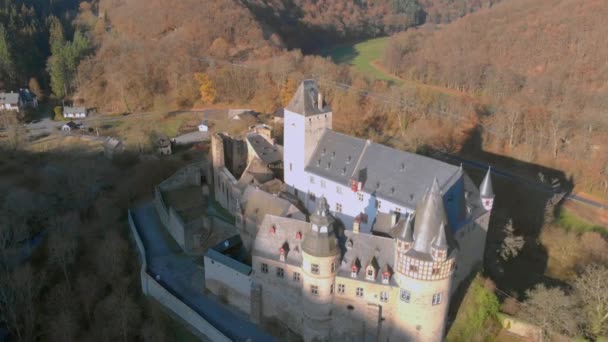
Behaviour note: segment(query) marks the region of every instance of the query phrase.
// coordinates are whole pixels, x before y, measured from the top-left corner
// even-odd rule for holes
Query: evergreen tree
[[[3,24],[0,24],[0,76],[4,80],[6,80],[10,83],[14,78],[15,73],[14,66],[13,58],[10,50],[9,41],[6,30]]]

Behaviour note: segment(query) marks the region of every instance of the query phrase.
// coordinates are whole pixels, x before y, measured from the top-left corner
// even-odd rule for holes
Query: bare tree
[[[597,264],[590,264],[585,268],[583,272],[574,284],[575,289],[583,304],[587,322],[586,327],[588,331],[592,336],[597,337],[602,336],[602,334],[608,333],[608,268]]]
[[[91,320],[95,304],[99,299],[100,293],[101,295],[102,285],[99,281],[94,275],[90,274],[80,274],[76,281],[76,292],[79,299],[79,302],[83,310],[87,320],[91,323]]]
[[[581,318],[578,313],[580,309],[580,303],[577,296],[568,296],[560,288],[546,288],[543,284],[539,284],[532,290],[526,291],[527,300],[523,303],[518,315],[522,319],[538,325],[543,331],[544,335],[550,336],[553,334],[564,334],[571,337],[578,336],[582,332],[580,328],[582,324]]]
[[[524,237],[515,235],[512,218],[509,220],[503,229],[503,233],[505,237],[501,245],[499,253],[500,257],[505,261],[509,260],[516,257],[522,249],[525,243]]]
[[[48,243],[49,261],[58,266],[61,270],[69,287],[71,288],[71,283],[69,273],[69,267],[74,263],[78,246],[76,237],[71,234],[62,234],[62,230],[55,230],[50,233]]]
[[[16,337],[17,341],[31,341],[35,339],[34,333],[37,320],[38,312],[36,309],[38,298],[43,282],[41,275],[36,273],[30,265],[26,264],[9,273],[0,273],[0,320],[5,322],[12,334]]]

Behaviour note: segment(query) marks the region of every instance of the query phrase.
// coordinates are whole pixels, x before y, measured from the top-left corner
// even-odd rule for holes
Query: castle
[[[248,278],[252,285],[249,310],[252,319],[257,322],[274,318],[302,335],[305,341],[324,340],[440,341],[444,336],[450,297],[459,285],[482,264],[489,219],[494,197],[489,169],[479,189],[462,169],[433,159],[394,149],[333,131],[331,111],[314,81],[306,80],[301,84],[284,112],[284,147],[283,151],[284,183],[290,199],[311,213],[307,222],[302,215],[268,213],[256,221],[252,239],[251,228],[237,227],[248,232],[251,242],[247,247],[251,255],[251,273]],[[247,221],[244,208],[238,199],[227,207],[234,207],[238,223]]]

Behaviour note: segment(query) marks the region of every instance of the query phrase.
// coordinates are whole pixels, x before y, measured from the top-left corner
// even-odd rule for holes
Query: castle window
[[[401,208],[400,207],[396,207],[394,211],[400,213],[401,213]]]
[[[384,291],[383,290],[380,294],[380,301],[384,302],[388,302],[388,293]]]
[[[332,262],[331,267],[331,272],[335,272],[335,262]]]
[[[321,178],[320,184],[322,188],[325,188],[326,186],[326,181],[322,179]]]
[[[357,196],[359,201],[363,201],[364,199],[364,197],[362,193],[358,193]]]
[[[314,295],[318,295],[318,286],[316,285],[311,285],[311,293]]]
[[[343,284],[338,284],[338,287],[337,292],[340,294],[344,294],[345,292],[345,285]]]
[[[342,188],[339,186],[337,186],[336,189],[337,194],[342,194]]]
[[[268,273],[268,264],[264,263],[262,263],[261,266],[261,272],[264,273]]]
[[[276,272],[277,277],[280,278],[284,278],[284,269],[279,267],[277,267]]]
[[[439,275],[440,271],[440,269],[438,268],[433,268],[432,271],[432,275],[437,276],[435,275]]]
[[[381,207],[381,201],[377,199],[376,202],[375,207],[376,205],[376,209],[380,209]]]
[[[334,284],[331,284],[330,289],[330,294],[333,294],[334,292]]]
[[[364,295],[364,289],[360,287],[359,286],[356,290],[356,296],[359,297],[363,297]]]
[[[289,170],[292,171],[293,171],[292,163],[289,163]]]
[[[409,291],[401,289],[400,294],[400,299],[405,302],[408,303],[410,302],[410,299],[411,295]]]
[[[437,293],[433,295],[432,304],[433,305],[439,305],[441,302],[442,298],[442,294],[441,293]]]
[[[419,272],[418,271],[418,266],[414,265],[410,265],[409,267],[409,271],[415,273]]]
[[[294,272],[293,275],[293,281],[298,282],[300,281],[300,273],[298,272]]]
[[[340,203],[336,203],[336,212],[341,213],[342,213],[342,204]]]
[[[315,178],[312,176],[310,176],[310,180],[309,178],[311,184],[315,184]]]
[[[311,264],[311,273],[314,274],[319,274],[319,265],[317,264]]]

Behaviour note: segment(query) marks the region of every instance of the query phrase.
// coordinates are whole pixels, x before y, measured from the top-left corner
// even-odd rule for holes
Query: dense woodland
[[[483,146],[517,158],[563,169],[572,174],[579,186],[605,196],[608,192],[608,155],[605,143],[608,139],[608,110],[606,78],[608,67],[606,47],[601,43],[605,34],[604,20],[608,12],[606,2],[569,0],[553,1],[539,1],[511,0],[473,14],[444,27],[413,30],[394,36],[382,62],[391,71],[406,78],[464,92],[477,103],[485,125]]]

